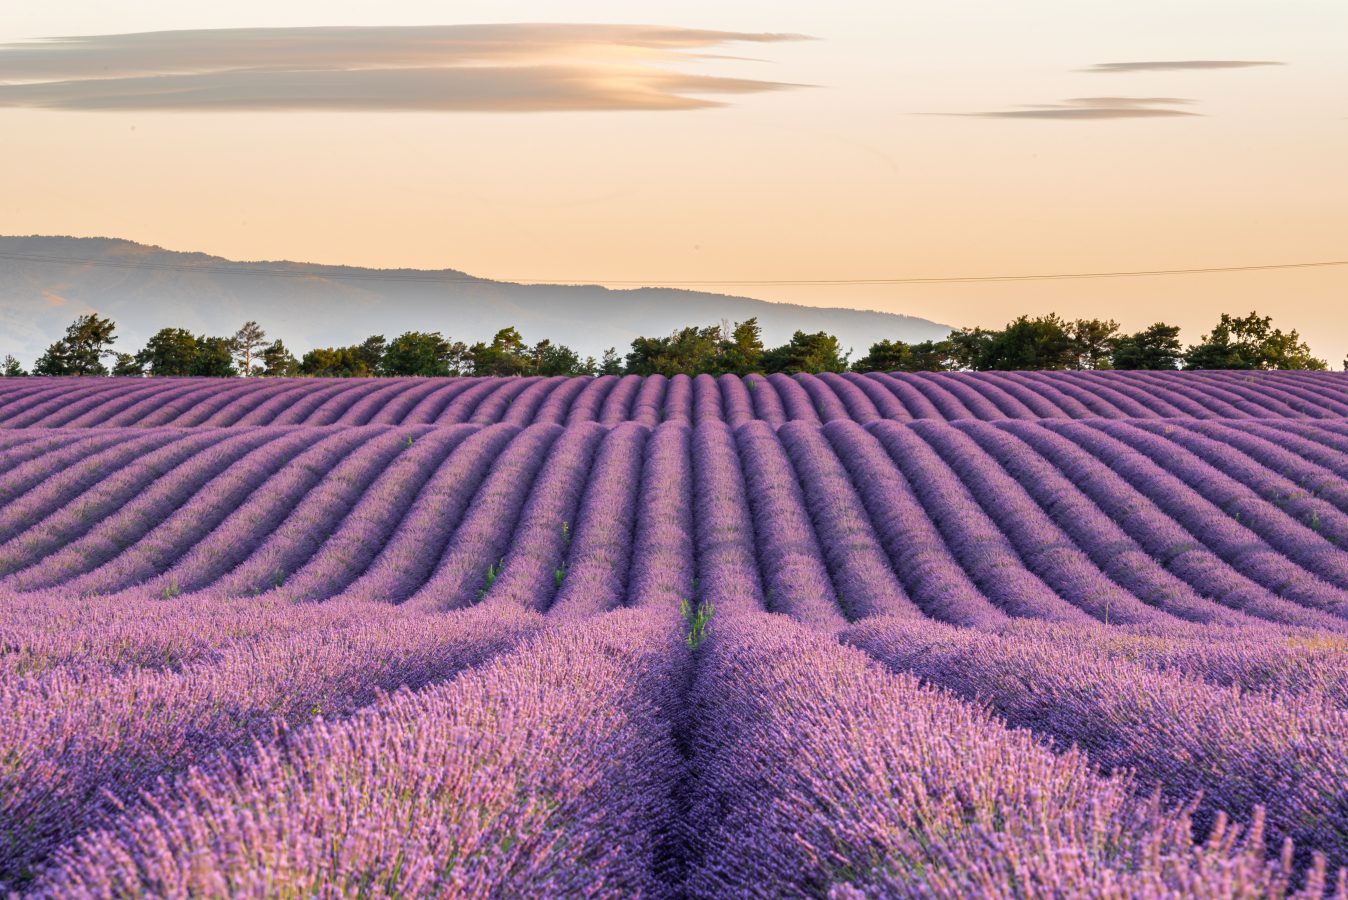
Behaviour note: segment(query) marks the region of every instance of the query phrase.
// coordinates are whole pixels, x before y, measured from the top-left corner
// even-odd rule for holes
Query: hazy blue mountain
[[[281,337],[297,355],[313,347],[356,343],[372,333],[392,337],[406,330],[438,330],[451,338],[468,342],[489,338],[498,328],[514,324],[530,343],[547,336],[597,358],[610,345],[624,354],[636,335],[666,335],[681,326],[758,318],[768,345],[783,343],[795,330],[832,332],[859,356],[880,337],[913,341],[942,338],[950,327],[915,317],[872,311],[818,308],[697,291],[657,288],[613,290],[597,286],[535,286],[479,279],[454,270],[382,270],[287,262],[236,262],[199,253],[173,252],[120,239],[0,236],[0,354],[13,353],[27,366],[80,313],[95,311],[118,322],[118,350],[135,351],[161,326],[183,327],[198,333],[230,335],[247,319],[257,320],[271,337]]]

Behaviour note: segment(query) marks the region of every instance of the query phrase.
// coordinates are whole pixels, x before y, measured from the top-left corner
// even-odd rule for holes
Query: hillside
[[[198,253],[175,252],[127,241],[101,238],[0,237],[0,354],[12,353],[29,364],[77,314],[94,310],[118,322],[119,348],[135,348],[162,326],[181,326],[199,333],[228,334],[251,318],[300,353],[312,347],[353,343],[374,332],[392,336],[407,330],[436,330],[461,341],[488,339],[497,328],[514,324],[528,341],[549,337],[595,357],[610,346],[625,350],[636,335],[665,335],[679,326],[758,317],[768,344],[784,342],[794,330],[829,331],[859,354],[880,337],[917,341],[943,337],[950,328],[921,318],[873,311],[816,308],[696,291],[659,288],[612,290],[597,286],[525,285],[476,278],[455,270],[382,270],[288,262],[238,262]]]

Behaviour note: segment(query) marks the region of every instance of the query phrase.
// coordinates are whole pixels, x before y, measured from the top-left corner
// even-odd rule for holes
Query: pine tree
[[[250,320],[243,325],[230,340],[230,347],[234,356],[240,363],[239,373],[245,376],[256,374],[254,366],[255,361],[259,361],[261,352],[268,344],[265,331],[254,321]]]

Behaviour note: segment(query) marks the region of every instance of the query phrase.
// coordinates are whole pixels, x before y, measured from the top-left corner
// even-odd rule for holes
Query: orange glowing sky
[[[970,2],[603,2],[267,2],[243,0],[213,8],[164,0],[23,2],[0,21],[0,234],[107,235],[236,258],[459,269],[491,278],[601,281],[790,280],[1160,269],[1348,259],[1348,6],[1336,0],[1187,0]],[[894,286],[736,286],[725,291],[812,304],[887,309],[956,324],[998,325],[1019,312],[1111,317],[1134,329],[1164,318],[1195,341],[1220,312],[1259,310],[1302,333],[1336,368],[1348,353],[1348,268],[1109,280]],[[29,45],[32,38],[137,34],[143,37]],[[274,28],[349,26],[339,32],[277,32]]]

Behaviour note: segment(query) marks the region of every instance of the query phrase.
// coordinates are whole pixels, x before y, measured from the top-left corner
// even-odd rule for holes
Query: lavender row
[[[346,603],[296,605],[275,597],[227,599],[206,595],[187,595],[169,601],[125,594],[79,598],[57,591],[0,597],[5,615],[0,624],[0,674],[7,678],[36,678],[51,670],[69,666],[76,671],[112,675],[136,668],[178,670],[193,664],[218,660],[223,651],[280,634],[294,634],[317,627],[343,623],[358,624],[363,605]]]
[[[690,428],[669,422],[654,429],[646,445],[646,458],[642,471],[637,504],[639,509],[633,540],[627,595],[627,605],[642,608],[674,609],[682,602],[695,600],[698,559],[694,535],[694,480]]]
[[[1158,439],[1127,441],[1113,433],[1078,423],[1050,426],[1118,473],[1166,515],[1167,519],[1184,529],[1239,574],[1277,596],[1307,608],[1337,615],[1348,613],[1348,591],[1322,576],[1323,567],[1302,565],[1325,542],[1308,529],[1301,529],[1309,546],[1298,546],[1297,535],[1273,532],[1263,523],[1252,521],[1251,510],[1234,508],[1228,512],[1219,504],[1221,483],[1209,466],[1174,445]],[[1328,566],[1343,553],[1330,547]],[[1174,556],[1182,548],[1172,548],[1166,557]],[[1259,519],[1262,511],[1256,507],[1253,518]]]
[[[1343,543],[1348,543],[1348,516],[1330,504],[1309,502],[1298,506],[1304,513],[1304,519],[1285,511],[1283,501],[1294,501],[1299,491],[1294,482],[1264,467],[1223,441],[1181,428],[1157,434],[1145,429],[1115,425],[1101,430],[1163,466],[1244,527],[1311,574],[1340,589],[1348,587],[1348,556],[1342,552]]]
[[[1130,624],[1164,621],[1172,617],[1141,600],[1097,564],[1097,558],[1106,565],[1110,553],[1092,557],[1074,542],[1073,537],[1038,504],[1032,496],[962,431],[947,427],[929,428],[917,423],[908,434],[899,433],[904,448],[917,448],[913,437],[924,441],[960,480],[1000,532],[1005,535],[1026,567],[1069,603],[1102,621]],[[890,452],[918,453],[918,449],[895,449]],[[1071,528],[1080,532],[1080,523]]]
[[[302,449],[283,463],[280,469],[257,485],[245,500],[231,504],[234,508],[211,529],[209,522],[196,518],[190,504],[175,516],[183,523],[179,529],[179,553],[153,569],[150,577],[131,581],[145,589],[141,592],[169,596],[195,590],[218,580],[247,560],[270,534],[274,533],[309,496],[345,461],[358,454],[371,436],[367,429],[328,429],[301,443]],[[218,486],[208,486],[207,496],[218,502]],[[462,439],[462,435],[450,433],[446,437]]]
[[[1290,894],[1290,858],[1265,865],[1258,812],[1246,837],[1220,820],[1215,834],[1196,846],[1187,813],[1144,802],[1127,778],[1101,778],[1074,752],[1055,757],[1025,732],[1008,731],[977,708],[882,671],[855,652],[777,616],[718,614],[696,660],[690,720],[679,723],[689,658],[679,646],[666,612],[607,615],[534,643],[479,675],[383,703],[339,726],[317,724],[276,745],[189,773],[179,787],[159,786],[150,802],[108,812],[58,856],[36,893],[68,895],[222,893],[246,895],[293,890],[324,894],[466,891],[481,896],[569,890],[590,894],[801,895],[834,890],[836,896],[965,896],[1016,883],[1046,894],[1281,896]],[[556,711],[529,702],[564,688]],[[610,733],[604,722],[632,715],[633,728]],[[1313,897],[1325,887],[1318,869],[1301,892]],[[682,731],[690,742],[686,765],[672,740]],[[390,710],[416,710],[390,733]],[[430,862],[447,855],[456,862],[449,872]],[[441,728],[438,710],[455,717],[448,733]],[[473,797],[476,816],[459,804]]]
[[[1259,815],[1252,814],[1244,831],[1220,819],[1205,842],[1196,843],[1186,808],[1168,808],[1139,796],[1127,776],[1101,777],[1078,751],[1055,754],[1025,730],[1009,730],[985,711],[903,674],[891,674],[857,651],[777,616],[747,614],[719,619],[699,653],[689,721],[694,777],[687,826],[690,841],[686,890],[689,896],[965,897],[970,896],[1289,896],[1295,881],[1288,856],[1266,864]],[[1304,896],[1319,896],[1325,886],[1323,870],[1313,869],[1303,887]]]
[[[852,627],[845,639],[892,667],[985,703],[1012,724],[1084,749],[1092,761],[1107,770],[1133,769],[1143,790],[1159,786],[1172,801],[1183,803],[1196,799],[1199,829],[1210,828],[1222,811],[1245,821],[1265,809],[1270,850],[1276,852],[1285,838],[1294,841],[1304,859],[1313,851],[1324,853],[1334,867],[1348,865],[1348,815],[1339,800],[1348,769],[1342,749],[1348,739],[1348,712],[1313,692],[1270,695],[1247,693],[1095,652],[1089,643],[1065,641],[1021,631],[985,634],[922,621],[878,619]]]
[[[310,529],[322,538],[305,562],[272,591],[295,601],[326,599],[340,592],[359,574],[367,570],[391,536],[426,483],[473,430],[466,426],[430,429],[423,426],[388,435],[399,438],[396,455],[386,459],[343,517],[329,520],[325,527]]]
[[[273,491],[287,493],[287,484],[302,467],[287,464],[311,446],[311,436],[302,431],[295,431],[273,439],[228,462],[225,467],[207,481],[194,486],[191,497],[175,506],[148,492],[145,498],[147,518],[154,524],[133,541],[134,530],[126,529],[129,510],[141,504],[133,504],[108,519],[106,536],[97,528],[85,540],[63,549],[41,565],[44,576],[39,586],[45,588],[57,585],[78,595],[105,594],[139,584],[177,566],[189,551],[200,547],[220,527],[248,535],[266,533],[236,513],[255,499],[266,502]],[[73,578],[63,559],[67,554],[82,556],[79,566],[87,570]],[[191,465],[180,467],[180,472],[190,472],[199,463],[195,458]],[[171,583],[165,588],[173,593],[180,587]],[[99,538],[98,543],[83,546],[91,538]],[[174,498],[181,496],[175,487]]]
[[[897,469],[875,436],[853,423],[832,423],[822,429],[858,491],[880,541],[906,591],[927,615],[956,624],[990,626],[1006,621],[1008,615],[990,601],[951,554],[945,540],[905,475]]]
[[[625,604],[638,514],[638,502],[644,455],[650,435],[649,430],[633,423],[624,423],[607,432],[596,452],[592,474],[584,491],[574,523],[563,521],[559,563],[553,574],[557,590],[548,613],[561,619],[576,618],[607,611]],[[640,514],[649,514],[649,510],[641,509]]]
[[[209,586],[212,591],[223,596],[255,595],[281,586],[290,576],[312,559],[324,540],[347,515],[383,470],[414,443],[417,435],[392,429],[375,429],[356,451],[341,460],[299,501],[274,530],[263,534],[249,534],[243,539],[249,544],[247,556]],[[170,575],[166,588],[170,596],[176,587]]]
[[[344,722],[321,721],[236,766],[208,765],[63,850],[31,896],[74,897],[120,895],[264,897],[285,894],[324,896],[659,896],[667,892],[664,867],[670,843],[657,826],[674,822],[673,791],[684,767],[672,743],[669,717],[687,661],[669,617],[649,611],[621,611],[538,638],[483,670],[416,693],[402,692]]]
[[[608,431],[598,424],[586,423],[567,428],[554,446],[525,505],[516,520],[510,542],[489,587],[483,593],[484,602],[522,605],[543,612],[549,608],[566,575],[567,555],[576,516],[597,450]]]
[[[1166,545],[1165,529],[1178,530],[1144,498],[1139,496],[1110,470],[1073,454],[1074,446],[1044,431],[1047,442],[1035,445],[1006,429],[985,425],[962,424],[959,430],[1010,477],[1063,532],[1076,538],[1075,542],[1107,578],[1125,588],[1144,603],[1182,619],[1201,623],[1252,624],[1254,618],[1224,605],[1238,595],[1228,589],[1240,577],[1230,572],[1226,581],[1209,579],[1207,570],[1194,566],[1195,554],[1176,554],[1167,561],[1160,558],[1159,548]],[[1296,607],[1271,597],[1263,597],[1266,607],[1286,611],[1294,622],[1304,614]],[[1180,566],[1166,566],[1178,558],[1185,562]]]
[[[156,782],[221,755],[246,754],[253,741],[268,739],[278,726],[295,727],[320,715],[339,718],[373,702],[381,691],[425,685],[496,655],[541,625],[541,619],[522,610],[475,610],[460,614],[423,615],[381,603],[355,609],[326,626],[280,634],[224,650],[218,659],[176,671],[132,670],[114,676],[98,669],[55,668],[42,676],[0,684],[0,756],[7,764],[0,772],[0,883],[25,881],[48,854],[83,830],[97,826]]]
[[[1097,654],[1104,660],[1117,659],[1220,686],[1271,695],[1304,694],[1321,697],[1333,705],[1348,708],[1348,637],[1311,630],[1213,626],[1186,632],[1167,627],[1115,628],[1079,627],[1022,621],[1001,628],[1003,634],[1024,634],[1037,639],[1069,643],[1077,650]]]
[[[881,421],[870,429],[903,475],[944,538],[947,547],[986,597],[1011,616],[1085,622],[1090,616],[1054,591],[1052,586],[1025,564],[1004,531],[986,514],[959,475],[927,446],[911,428]]]
[[[562,464],[552,464],[551,451],[569,430],[557,426],[541,425],[527,428],[505,448],[473,495],[462,519],[428,578],[407,600],[413,606],[436,609],[458,608],[479,600],[497,576],[517,520],[541,471],[548,468],[552,477],[567,477]],[[578,439],[573,436],[568,442],[574,454]]]
[[[835,590],[823,558],[820,541],[805,505],[804,497],[788,457],[772,427],[755,421],[742,427],[735,433],[757,545],[757,564],[764,582],[766,603],[769,608],[786,612],[794,618],[820,628],[835,629],[844,626],[843,601]],[[717,424],[701,428],[725,428]]]
[[[22,559],[81,536],[110,510],[119,508],[183,460],[221,441],[226,435],[152,432],[138,434],[112,433],[109,439],[83,439],[64,434],[64,445],[52,442],[41,456],[28,460],[17,454],[4,456],[6,468],[0,482],[0,559]],[[33,538],[34,529],[44,527],[50,532],[46,541]],[[12,571],[17,563],[8,561],[4,571]]]
[[[738,456],[734,434],[728,427],[717,423],[705,423],[692,430],[690,445],[693,479],[694,556],[696,563],[695,598],[681,598],[691,602],[708,603],[715,609],[750,611],[765,609],[763,576],[757,556],[755,529],[746,494],[745,475]]]
[[[274,441],[296,448],[303,442],[303,435],[249,431],[230,433],[222,440],[202,444],[190,439],[185,447],[167,457],[153,457],[122,467],[94,488],[92,498],[82,496],[65,504],[56,514],[32,525],[6,543],[3,549],[9,574],[0,579],[0,588],[15,590],[36,590],[67,582],[113,559],[142,539],[217,477],[229,478],[227,469],[250,453],[264,468],[272,458],[265,445]]]
[[[42,590],[59,586],[78,595],[125,591],[128,596],[168,598],[203,590],[220,597],[268,592],[292,599],[322,599],[338,593],[396,602],[417,594],[451,606],[476,598],[462,585],[440,598],[463,563],[477,571],[457,573],[465,583],[480,577],[501,552],[471,559],[474,541],[508,539],[532,482],[529,476],[548,456],[548,445],[562,432],[577,438],[581,431],[531,426],[514,446],[515,428],[499,427],[305,429],[131,433],[133,438],[169,444],[80,494],[85,468],[104,471],[109,450],[94,453],[70,475],[55,473],[9,505],[17,514],[53,506],[50,495],[67,498],[65,505],[0,545],[19,571],[5,582],[10,589]],[[564,452],[551,456],[552,477],[571,480],[573,492],[584,487],[587,470]],[[486,509],[474,501],[475,490],[490,470],[493,476],[481,495],[505,495],[508,505]],[[585,440],[593,445],[605,430],[592,424]],[[457,528],[467,507],[476,507],[466,530]]]
[[[842,609],[850,619],[857,619],[879,614],[898,615],[922,615],[922,611],[910,598],[893,569],[855,485],[820,429],[792,423],[778,430],[783,449],[789,456],[805,500]]]
[[[784,421],[822,422],[925,419],[1088,418],[1135,419],[1341,419],[1348,415],[1348,380],[1338,373],[1259,372],[1240,375],[1217,372],[990,372],[815,375],[641,377],[381,379],[18,379],[0,386],[0,428],[72,428],[169,425],[218,427],[297,424],[316,425],[507,423],[518,425],[634,421],[651,426],[666,421],[696,424],[714,419],[737,426],[754,417],[776,425]]]
[[[508,425],[494,425],[474,431],[428,477],[391,535],[384,543],[368,569],[343,589],[342,597],[398,603],[412,595],[427,579],[469,507],[476,492],[508,444],[519,435],[519,429]]]
[[[1165,477],[1143,458],[1120,453],[1113,458],[1113,466],[1054,429],[1021,422],[1007,422],[993,429],[1016,437],[1024,446],[1000,444],[988,436],[985,426],[960,425],[1037,495],[1041,505],[1063,520],[1074,523],[1073,534],[1080,533],[1083,546],[1101,542],[1094,552],[1108,554],[1116,548],[1121,552],[1118,565],[1127,565],[1156,586],[1139,597],[1153,596],[1158,604],[1171,602],[1166,595],[1193,611],[1184,617],[1220,622],[1224,616],[1203,611],[1194,594],[1238,612],[1275,622],[1342,630],[1342,618],[1303,604],[1294,596],[1284,596],[1280,589],[1296,581],[1262,580],[1260,571],[1241,565],[1241,554],[1224,554],[1206,544],[1209,528],[1224,518],[1218,510],[1209,521],[1189,515],[1187,523],[1171,517],[1178,504],[1204,502],[1190,489],[1173,481],[1159,484],[1153,479]],[[1045,492],[1045,485],[1036,486],[1033,470],[1024,466],[1034,458],[1023,449],[1027,447],[1062,474],[1059,492]],[[1280,558],[1264,550],[1265,566],[1278,566]],[[1097,533],[1082,528],[1092,522],[1101,528]],[[1134,563],[1145,555],[1155,564]],[[1103,525],[1106,519],[1114,523],[1113,529]]]

